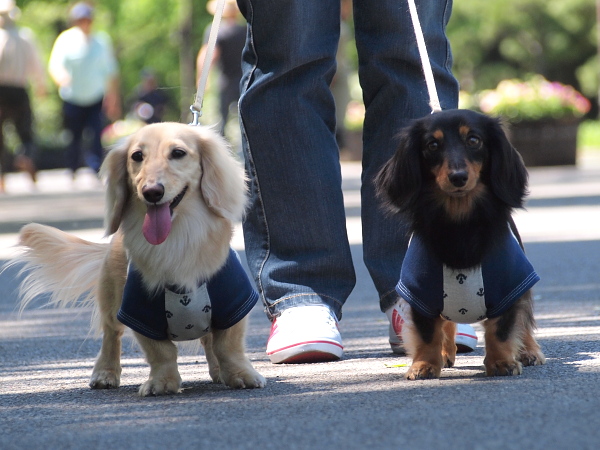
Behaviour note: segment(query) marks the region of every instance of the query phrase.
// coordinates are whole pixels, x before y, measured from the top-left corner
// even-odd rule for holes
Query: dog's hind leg
[[[153,340],[135,332],[135,335],[145,354],[146,359],[150,366],[150,372],[149,379],[140,386],[138,393],[141,396],[173,394],[180,392],[182,380],[178,371],[177,362],[177,347],[172,341],[166,340]]]
[[[533,330],[527,329],[524,335],[523,341],[523,345],[519,353],[518,360],[525,366],[542,365],[546,363],[546,359],[538,343],[533,335]]]
[[[247,317],[230,328],[223,330],[212,330],[212,350],[218,362],[219,374],[219,380],[229,387],[238,389],[243,388],[261,388],[265,386],[266,382],[265,378],[256,371],[247,357],[245,353],[245,334]],[[208,355],[211,351],[206,350],[208,360]]]
[[[211,332],[201,338],[201,342],[204,348],[208,366],[209,370],[209,374],[211,378],[214,383],[222,383],[222,380],[220,378],[220,371],[219,362],[213,350],[213,336]]]

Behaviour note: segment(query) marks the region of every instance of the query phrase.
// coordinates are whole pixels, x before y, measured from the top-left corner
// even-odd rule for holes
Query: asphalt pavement
[[[483,330],[478,324],[479,345],[474,353],[458,356],[455,368],[444,370],[440,380],[410,382],[402,379],[410,359],[393,355],[389,348],[387,318],[379,311],[375,290],[362,262],[360,228],[360,163],[343,162],[344,186],[350,238],[359,283],[345,305],[340,326],[346,352],[340,362],[305,365],[272,365],[264,352],[270,325],[259,305],[251,312],[247,343],[248,353],[256,369],[268,379],[265,389],[237,391],[210,382],[204,356],[183,350],[178,362],[183,380],[183,393],[174,396],[141,398],[135,394],[149,370],[134,340],[127,338],[122,354],[123,372],[119,390],[92,390],[87,386],[101,339],[89,333],[90,311],[30,308],[18,316],[16,291],[18,267],[4,270],[0,275],[0,449],[159,449],[361,449],[420,448],[443,449],[597,449],[600,441],[600,161],[585,157],[578,167],[530,168],[531,193],[526,210],[515,214],[528,255],[542,279],[534,289],[538,327],[537,337],[547,357],[547,365],[525,368],[522,376],[491,378],[483,376]],[[42,172],[35,192],[24,174],[8,174],[7,193],[0,196],[0,263],[14,255],[18,229],[30,220],[49,224],[92,240],[102,240],[103,189],[91,173],[81,173],[74,182],[64,170]],[[243,254],[243,244],[238,225],[233,244]]]

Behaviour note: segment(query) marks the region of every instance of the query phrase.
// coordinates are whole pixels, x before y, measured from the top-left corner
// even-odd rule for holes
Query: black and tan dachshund
[[[520,156],[507,139],[499,120],[468,110],[449,110],[432,114],[413,122],[401,132],[399,148],[378,174],[375,184],[386,208],[410,223],[411,239],[397,288],[405,321],[402,333],[405,349],[413,361],[406,377],[412,379],[439,378],[442,368],[453,366],[456,354],[454,339],[456,324],[482,321],[485,328],[485,369],[488,376],[521,374],[523,366],[545,364],[545,358],[533,334],[535,327],[531,288],[539,279],[523,252],[523,246],[511,214],[513,209],[522,207],[527,191],[527,172]]]

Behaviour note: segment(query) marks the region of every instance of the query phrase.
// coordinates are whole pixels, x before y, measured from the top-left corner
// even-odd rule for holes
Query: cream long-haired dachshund
[[[102,346],[93,370],[90,386],[97,389],[119,387],[121,372],[121,339],[126,325],[132,328],[150,366],[150,377],[139,389],[140,396],[169,394],[180,392],[181,380],[177,366],[177,348],[173,341],[200,339],[204,347],[211,379],[233,388],[263,388],[266,381],[252,366],[245,354],[246,315],[255,304],[257,296],[245,274],[235,252],[229,247],[234,221],[241,220],[246,204],[246,186],[243,171],[223,139],[211,129],[175,123],[161,123],[146,126],[108,153],[101,171],[107,182],[105,223],[107,235],[113,235],[110,243],[92,243],[47,226],[30,224],[23,227],[19,239],[24,252],[14,262],[25,262],[23,270],[26,275],[21,286],[21,304],[23,308],[39,294],[51,294],[50,303],[62,307],[93,304],[97,324],[103,335]]]

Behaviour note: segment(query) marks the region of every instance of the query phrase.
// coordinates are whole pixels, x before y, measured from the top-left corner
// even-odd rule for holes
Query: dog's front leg
[[[107,323],[103,324],[103,334],[101,350],[96,360],[91,379],[89,384],[92,389],[107,389],[119,387],[120,383],[121,367],[120,363],[121,347],[121,338],[123,334],[124,328],[115,318],[113,323]],[[106,322],[113,322],[110,318]]]
[[[121,243],[119,234],[111,242],[111,249],[104,262],[100,278],[97,298],[100,323],[103,334],[101,349],[95,363],[91,379],[89,384],[92,389],[101,389],[116,388],[120,386],[121,366],[120,362],[121,350],[121,341],[125,326],[117,320],[117,313],[120,307],[125,282],[127,261]]]
[[[534,332],[536,325],[533,310],[533,298],[531,290],[522,296],[518,303],[520,306],[519,318],[517,324],[520,325],[520,331],[516,331],[522,336],[522,344],[519,350],[518,360],[525,366],[542,365],[546,363],[546,359],[537,341],[534,336]]]
[[[166,340],[154,340],[146,337],[136,332],[135,335],[145,354],[147,361],[150,366],[150,375],[148,380],[142,384],[138,392],[140,396],[144,396],[174,394],[179,392],[182,382],[177,365],[177,347],[172,341]]]
[[[413,358],[413,362],[406,375],[407,380],[440,378],[441,370],[445,363],[449,365],[455,361],[448,359],[452,356],[449,354],[442,355],[444,334],[443,328],[444,320],[440,317],[432,319],[423,316],[415,311],[411,307],[409,316],[405,321],[402,334],[405,347],[409,356]]]
[[[533,335],[535,324],[533,315],[531,291],[528,291],[506,312],[500,317],[484,321],[486,348],[486,355],[484,361],[487,376],[521,375],[523,366],[545,364],[545,357]]]
[[[514,312],[509,310],[505,315],[494,319],[489,319],[484,322],[485,334],[485,353],[484,364],[487,376],[505,376],[520,375],[522,372],[522,364],[517,359],[517,353],[520,345],[519,338],[516,334],[514,328]]]
[[[219,377],[220,381],[229,387],[238,389],[243,388],[261,388],[265,386],[266,382],[265,378],[254,369],[245,354],[245,334],[247,317],[230,328],[223,330],[213,330],[212,351],[218,361]],[[207,359],[210,361],[208,357],[210,350],[206,349]]]

